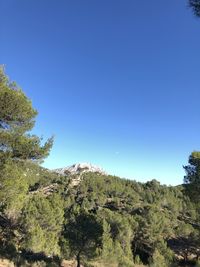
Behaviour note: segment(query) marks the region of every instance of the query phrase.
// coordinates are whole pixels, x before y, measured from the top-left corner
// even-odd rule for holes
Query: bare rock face
[[[53,170],[55,172],[61,175],[71,174],[72,175],[79,175],[81,174],[90,172],[104,174],[102,175],[106,175],[106,172],[104,170],[97,166],[93,165],[89,163],[78,163],[71,166],[57,169]]]

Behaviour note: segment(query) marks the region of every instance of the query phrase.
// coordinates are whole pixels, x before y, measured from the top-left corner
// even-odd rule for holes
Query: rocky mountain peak
[[[90,172],[103,174],[106,175],[106,172],[101,168],[95,165],[93,165],[90,163],[79,163],[66,167],[53,170],[59,174],[63,175],[67,174],[78,175],[84,173]]]

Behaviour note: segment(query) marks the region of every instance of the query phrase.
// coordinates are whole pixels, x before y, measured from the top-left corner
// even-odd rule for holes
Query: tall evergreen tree
[[[197,200],[196,201],[200,199],[200,152],[195,151],[191,153],[191,154],[189,157],[189,165],[183,167],[185,168],[186,174],[184,178],[184,182],[187,184],[189,184],[188,189],[187,187],[190,196],[193,200]]]
[[[52,145],[52,139],[47,140],[47,141],[42,147],[41,140],[38,136],[27,134],[33,128],[35,121],[35,116],[37,115],[37,111],[33,109],[31,101],[30,101],[19,87],[15,83],[10,81],[6,75],[3,67],[0,67],[0,164],[8,157],[17,160],[41,160],[47,156]]]
[[[6,76],[3,66],[0,66],[0,209],[1,215],[4,215],[9,218],[15,218],[21,209],[28,189],[28,179],[25,179],[29,172],[26,172],[24,167],[27,161],[37,163],[42,161],[48,154],[53,142],[52,138],[48,139],[44,145],[41,145],[41,140],[39,137],[30,134],[35,122],[35,116],[37,115],[37,111],[33,108],[31,102],[19,87]]]
[[[48,256],[59,255],[60,253],[59,242],[59,238],[61,233],[64,216],[63,202],[59,195],[52,195],[48,197],[48,198],[41,194],[36,194],[29,198],[23,210],[22,215],[22,225],[24,233],[24,237],[21,246],[25,249],[37,253],[43,253]]]
[[[65,226],[65,238],[69,240],[69,244],[71,251],[71,255],[76,257],[77,263],[77,267],[81,267],[81,259],[84,258],[89,259],[95,257],[98,248],[100,249],[102,245],[102,241],[103,229],[102,225],[97,219],[95,215],[87,213],[83,211],[83,212],[74,216],[74,218],[71,218]]]

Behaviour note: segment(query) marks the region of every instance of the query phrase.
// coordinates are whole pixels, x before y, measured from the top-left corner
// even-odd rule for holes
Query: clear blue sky
[[[6,73],[21,86],[39,112],[34,132],[45,138],[54,134],[56,141],[49,157],[43,165],[50,168],[62,167],[77,162],[90,162],[101,166],[109,173],[142,181],[155,178],[165,184],[181,184],[184,174],[182,165],[186,164],[191,151],[200,149],[200,20],[194,18],[185,0],[145,0],[42,0],[0,0],[0,63],[6,64]]]

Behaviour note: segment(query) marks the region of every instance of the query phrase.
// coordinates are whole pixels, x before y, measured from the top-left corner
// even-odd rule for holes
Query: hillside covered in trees
[[[200,255],[200,223],[199,214],[200,170],[200,152],[193,152],[189,159],[189,165],[184,167],[186,171],[183,185],[173,187],[162,185],[157,181],[153,180],[146,183],[140,183],[96,172],[71,175],[68,171],[62,175],[39,166],[43,159],[48,156],[53,143],[52,137],[44,143],[36,136],[31,134],[37,112],[33,108],[31,102],[17,85],[9,80],[2,67],[0,73],[0,258],[8,260],[12,266],[68,266],[69,261],[76,262],[76,266],[92,267],[110,266],[117,267],[146,266],[156,267],[185,266],[199,266],[198,259]],[[79,182],[73,183],[77,178]]]

